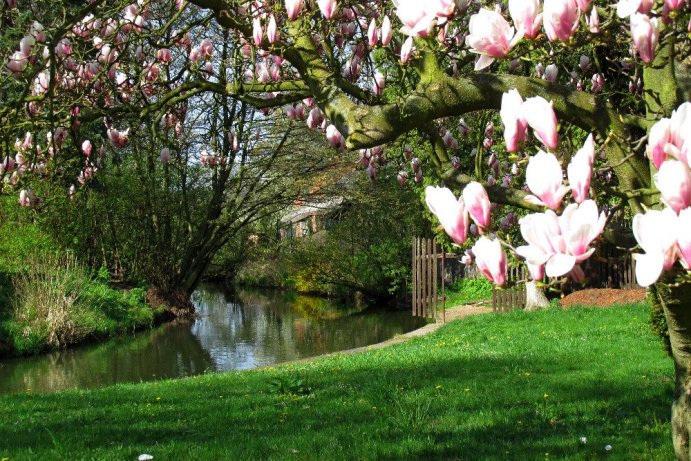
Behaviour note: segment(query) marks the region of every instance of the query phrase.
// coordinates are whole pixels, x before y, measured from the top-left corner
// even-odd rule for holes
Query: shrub
[[[14,297],[12,307],[14,320],[21,328],[21,335],[25,338],[36,338],[31,343],[39,340],[50,347],[61,347],[80,340],[86,335],[76,318],[79,314],[77,301],[90,282],[86,272],[71,253],[60,255],[31,256],[27,260],[26,269],[19,272],[13,278]]]

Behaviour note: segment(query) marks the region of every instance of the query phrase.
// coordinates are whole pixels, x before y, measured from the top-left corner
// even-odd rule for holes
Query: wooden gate
[[[507,275],[507,282],[512,282],[508,288],[497,288],[495,284],[492,289],[492,307],[495,312],[507,312],[516,309],[523,309],[526,304],[526,290],[525,283],[526,275],[523,265],[513,268],[509,268]]]
[[[444,278],[446,255],[443,247],[440,252],[434,239],[424,238],[414,238],[412,248],[412,315],[421,317],[439,319],[438,311],[441,309],[442,321],[445,321],[445,293]],[[439,271],[439,263],[441,259],[441,268]],[[441,277],[441,286],[438,285]]]

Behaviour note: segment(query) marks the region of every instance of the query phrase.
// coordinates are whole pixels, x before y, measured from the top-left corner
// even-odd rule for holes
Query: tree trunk
[[[532,280],[525,283],[526,293],[526,303],[525,310],[535,310],[543,308],[549,307],[549,301],[546,296],[543,289],[539,287],[536,281]]]
[[[691,366],[691,282],[679,285],[669,285],[659,281],[654,288],[653,293],[664,310],[667,324],[675,367],[675,388],[671,419],[674,450],[678,460],[691,461],[691,455],[689,442],[691,434],[691,378],[690,374]]]

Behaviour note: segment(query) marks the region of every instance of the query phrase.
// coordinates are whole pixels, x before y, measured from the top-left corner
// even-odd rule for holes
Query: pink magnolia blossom
[[[280,81],[281,77],[281,68],[276,63],[272,64],[270,68],[270,73],[269,71],[272,80],[275,81]]]
[[[391,41],[393,35],[393,31],[390,19],[388,15],[385,15],[382,22],[381,31],[381,42],[383,46],[388,46]]]
[[[425,2],[417,0],[393,0],[396,7],[396,14],[403,24],[402,32],[407,35],[411,36],[426,37],[429,33],[437,16],[434,6],[434,1]]]
[[[538,96],[526,99],[522,106],[522,110],[529,126],[534,130],[537,137],[545,146],[551,149],[556,149],[558,145],[558,122],[554,111],[552,101],[548,102],[543,98]]]
[[[326,130],[326,137],[330,144],[337,147],[343,144],[344,139],[342,135],[335,125],[329,124]]]
[[[562,168],[554,154],[539,151],[536,155],[531,157],[526,168],[526,181],[530,191],[535,195],[529,195],[524,199],[530,203],[548,207],[554,210],[559,208],[561,201],[569,189],[562,184],[563,173]]]
[[[558,74],[558,68],[555,64],[551,64],[546,67],[544,72],[543,79],[550,82],[554,82],[557,80]]]
[[[263,40],[264,31],[261,20],[258,16],[253,19],[253,41],[256,46],[260,46]]]
[[[631,35],[633,39],[634,45],[640,56],[642,61],[649,64],[654,58],[659,38],[659,31],[657,23],[657,18],[651,18],[645,14],[635,13],[630,16],[630,23]]]
[[[646,154],[653,163],[658,170],[667,157],[666,148],[671,140],[671,120],[668,118],[663,118],[656,123],[651,129],[649,134],[648,143],[646,150]]]
[[[680,261],[686,270],[691,269],[691,232],[689,231],[691,228],[691,208],[686,208],[679,213],[677,227],[676,226],[677,241],[680,252]]]
[[[519,93],[515,88],[503,94],[502,98],[500,114],[504,127],[504,135],[507,152],[516,152],[520,144],[527,139],[527,124],[522,110],[523,100]]]
[[[606,215],[602,213],[598,214],[597,206],[593,200],[587,200],[580,204],[570,204],[559,217],[551,209],[543,213],[529,214],[520,220],[520,228],[522,236],[528,245],[520,246],[515,250],[519,255],[525,258],[528,263],[534,266],[540,266],[545,265],[547,276],[552,277],[558,277],[569,273],[577,263],[583,262],[593,254],[595,248],[590,248],[590,244],[602,233],[606,222]]]
[[[428,186],[425,190],[425,200],[428,208],[439,220],[445,231],[454,242],[460,245],[466,241],[468,228],[468,215],[462,198],[457,199],[449,189],[444,187]]]
[[[679,254],[679,248],[677,244],[677,235],[679,231],[679,221],[677,216],[669,207],[662,210],[651,210],[644,214],[637,214],[633,220],[632,229],[637,242],[645,252],[644,254],[634,254],[633,256],[636,261],[636,276],[638,284],[644,287],[649,286],[656,282],[663,270],[668,270],[672,268]],[[685,214],[684,219],[687,219]]]
[[[664,202],[677,214],[682,210],[691,205],[691,174],[687,165],[677,160],[667,160],[662,163],[659,170],[654,176],[654,181],[656,186],[660,191]]]
[[[69,56],[72,52],[72,48],[70,40],[67,38],[62,38],[58,43],[55,48],[55,52],[58,57],[64,57]]]
[[[592,8],[590,16],[587,17],[586,20],[589,30],[591,33],[595,34],[600,32],[600,22],[599,15],[596,7]]]
[[[625,18],[631,16],[637,12],[639,13],[646,14],[650,12],[656,0],[619,0],[617,7],[617,15],[621,18]]]
[[[11,157],[7,156],[6,155],[0,164],[0,177],[7,173],[11,172],[14,169],[15,165],[15,161]]]
[[[90,140],[84,140],[81,146],[83,154],[87,157],[90,157],[93,148],[92,144]]]
[[[686,2],[686,0],[664,0],[664,3],[667,9],[671,11],[675,11],[682,8]]]
[[[318,5],[320,10],[322,14],[327,20],[332,18],[336,12],[337,4],[337,0],[317,0]]]
[[[160,159],[162,163],[166,164],[166,165],[170,163],[171,159],[170,149],[166,148],[162,148],[160,152],[160,154],[159,159]]]
[[[279,37],[277,23],[274,15],[270,15],[266,33],[267,33],[267,37],[268,41],[272,44],[277,42]]]
[[[370,48],[371,48],[375,47],[379,39],[377,26],[376,24],[376,20],[372,19],[368,28],[367,37],[368,35],[368,43]]]
[[[37,40],[35,41],[43,43],[46,42],[46,38],[45,29],[43,25],[37,21],[33,21],[32,26],[31,24],[29,34]]]
[[[428,2],[429,4],[429,8],[439,17],[449,17],[453,14],[457,4],[456,0],[432,0]],[[457,3],[464,3],[461,1]]]
[[[201,52],[199,48],[195,47],[190,50],[189,59],[192,64],[197,64],[201,57]]]
[[[19,194],[19,198],[18,201],[21,206],[27,207],[31,207],[33,201],[34,203],[35,199],[35,195],[33,191],[31,190],[22,189]]]
[[[201,41],[201,42],[199,46],[199,51],[204,59],[210,59],[213,53],[213,44],[210,39],[206,38]]]
[[[509,0],[509,11],[518,31],[523,33],[526,38],[533,39],[537,37],[542,21],[542,14],[540,11],[540,0]]]
[[[472,181],[462,190],[462,198],[465,204],[465,206],[473,221],[481,228],[488,228],[490,224],[490,219],[491,205],[488,194],[484,187],[478,182]]]
[[[674,111],[670,119],[670,137],[669,142],[665,147],[665,152],[690,166],[691,167],[691,132],[691,103],[685,102]]]
[[[285,6],[288,18],[295,21],[301,12],[304,5],[304,0],[285,0]]]
[[[172,58],[172,54],[170,50],[170,49],[165,48],[167,49],[161,49],[157,50],[156,54],[156,58],[158,62],[163,63],[168,63],[170,62]]]
[[[505,285],[507,270],[506,255],[501,246],[499,239],[491,239],[481,236],[472,248],[476,264],[481,273],[490,281],[500,286]]]
[[[28,63],[28,59],[26,55],[19,51],[15,51],[11,56],[7,65],[8,70],[14,75],[17,76],[21,75]]]
[[[384,76],[381,72],[377,71],[374,76],[373,79],[373,87],[375,95],[379,97],[382,95],[386,80]]]
[[[306,120],[307,126],[312,129],[318,126],[325,120],[322,111],[317,107],[313,107],[310,111]]]
[[[475,71],[488,67],[496,58],[502,58],[508,55],[509,52],[522,37],[523,32],[521,29],[516,34],[514,27],[510,26],[501,14],[493,10],[481,8],[479,12],[471,16],[469,24],[469,33],[466,37],[465,41],[471,52],[479,54],[479,58],[475,64]]]
[[[110,142],[112,146],[116,148],[120,148],[125,147],[128,141],[129,127],[126,131],[121,132],[116,129],[111,127],[107,129],[107,135]]]
[[[31,51],[33,46],[34,46],[36,41],[34,37],[30,35],[24,37],[20,40],[19,47],[19,51],[27,57],[31,55]]]
[[[536,265],[526,261],[526,265],[529,271],[532,280],[537,281],[542,281],[544,277],[545,272],[544,271],[544,264]]]
[[[567,43],[576,30],[578,26],[580,15],[580,10],[575,0],[545,0],[543,11],[543,23],[546,34],[550,41],[558,40]]]
[[[580,204],[586,200],[592,176],[595,152],[595,148],[592,134],[590,134],[586,140],[583,146],[572,159],[567,168],[567,174],[574,201]]]
[[[413,44],[414,44],[412,35],[405,40],[405,41],[401,47],[400,55],[401,63],[406,64],[410,58],[414,50]]]

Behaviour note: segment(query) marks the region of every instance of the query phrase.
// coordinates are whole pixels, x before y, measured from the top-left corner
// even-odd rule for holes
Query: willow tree
[[[10,151],[15,137],[23,138],[27,109],[33,125],[51,133],[54,145],[62,126],[79,144],[84,139],[74,121],[108,115],[116,122],[120,113],[143,117],[167,113],[169,107],[204,91],[241,101],[262,110],[284,107],[288,116],[324,130],[330,142],[339,148],[362,149],[370,175],[375,173],[384,146],[408,139],[426,139],[429,149],[412,146],[413,173],[432,172],[453,189],[464,192],[478,232],[498,232],[485,216],[478,184],[493,202],[537,213],[549,207],[545,217],[595,207],[595,218],[578,250],[553,248],[549,254],[522,251],[535,271],[546,268],[547,274],[581,277],[576,265],[588,258],[592,241],[599,233],[598,210],[608,207],[608,216],[635,215],[636,236],[646,255],[639,257],[640,275],[666,316],[677,376],[672,418],[676,457],[690,460],[691,329],[691,286],[686,271],[690,256],[684,234],[691,230],[685,213],[691,201],[688,169],[689,105],[683,105],[690,8],[685,1],[621,0],[613,7],[604,1],[577,0],[511,1],[498,5],[464,0],[339,2],[205,0],[143,1],[131,5],[95,0],[82,7],[63,6],[63,12],[48,9],[32,12],[44,25],[30,32],[32,16],[9,1],[2,14],[14,27],[15,48],[7,49],[4,57],[13,74],[2,81],[2,90],[17,102],[0,110],[3,152]],[[471,151],[454,151],[456,138],[467,129],[459,119],[502,109],[504,143],[487,138],[470,160]],[[564,186],[553,181],[562,168],[572,164],[572,157],[584,158],[597,171],[573,195],[578,205],[563,207]],[[242,72],[221,76],[214,65],[214,39],[207,25],[215,24],[242,43],[229,57]],[[448,211],[454,199],[443,206],[431,199],[446,228],[460,240],[466,212]],[[524,165],[539,177],[541,168],[553,183],[529,194],[524,190]],[[107,129],[113,148],[123,148],[128,141],[122,125]],[[161,81],[155,69],[177,62],[177,78]],[[613,241],[628,240],[618,227],[603,231]],[[501,284],[501,261],[484,271]],[[669,223],[657,231],[663,237],[651,243],[651,222]],[[495,251],[496,241],[483,236],[478,251]],[[575,153],[590,133],[585,155]],[[403,148],[390,150],[388,156],[409,154]],[[527,138],[528,125],[538,136]],[[30,205],[32,196],[25,192],[24,201]]]

